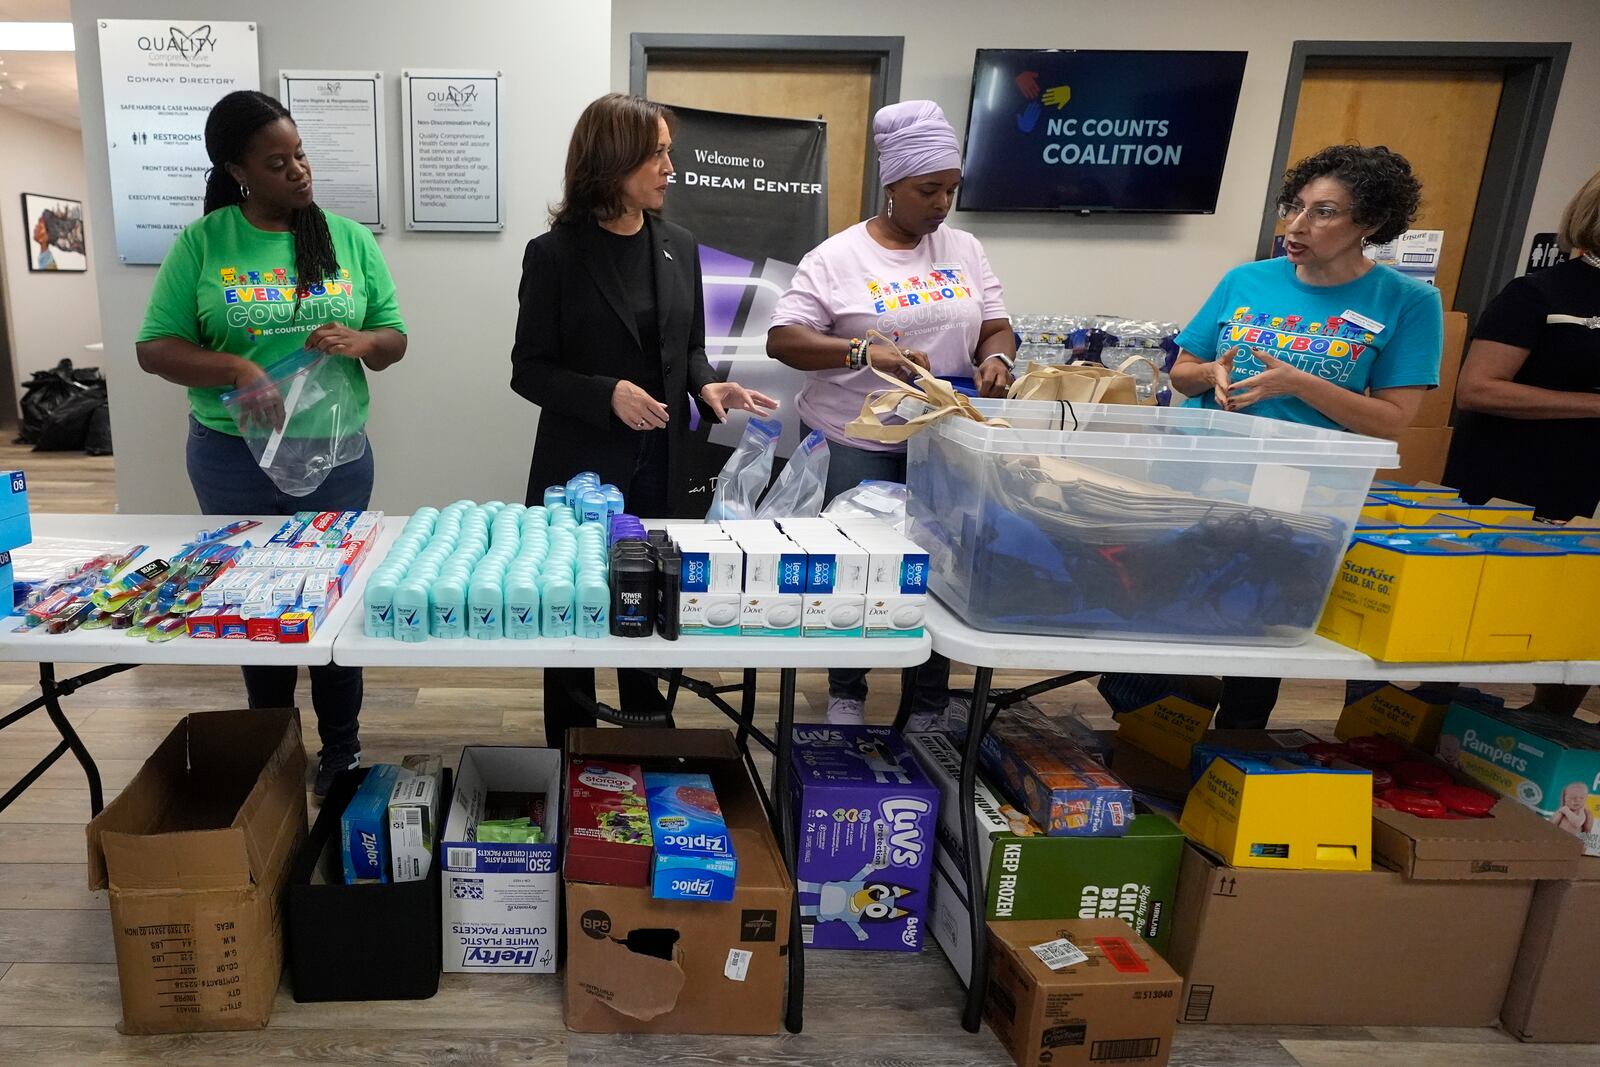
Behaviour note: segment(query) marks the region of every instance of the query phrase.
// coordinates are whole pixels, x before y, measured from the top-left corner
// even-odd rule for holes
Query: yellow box
[[[1118,737],[1176,767],[1185,768],[1189,766],[1193,748],[1207,731],[1216,712],[1175,695],[1169,695],[1140,708],[1125,713],[1118,717]]]
[[[1555,658],[1570,660],[1600,660],[1600,567],[1600,536],[1569,537],[1558,534],[1543,540],[1565,550],[1567,554],[1560,584],[1560,596],[1555,606],[1556,617],[1553,624]]]
[[[1379,660],[1395,662],[1458,662],[1465,657],[1468,631],[1487,554],[1485,548],[1460,538],[1425,535],[1360,535],[1354,540],[1344,559],[1318,627],[1318,634]]]
[[[1215,758],[1187,797],[1179,827],[1195,842],[1215,852],[1234,867],[1360,871],[1371,870],[1372,782],[1371,771],[1305,767],[1284,762],[1234,755]]]
[[[1448,487],[1426,483],[1409,484],[1401,482],[1380,480],[1372,482],[1371,495],[1395,498],[1410,501],[1423,501],[1440,499],[1458,501],[1460,498],[1457,490]]]
[[[1421,527],[1441,516],[1470,520],[1487,526],[1499,522],[1532,519],[1533,508],[1511,502],[1495,500],[1479,505],[1472,505],[1458,499],[1430,498],[1418,500],[1406,500],[1384,494],[1376,494],[1381,498],[1388,499],[1386,517],[1412,528]]]
[[[1522,537],[1474,537],[1467,542],[1487,546],[1462,659],[1477,662],[1523,662],[1561,659],[1565,641],[1562,585],[1568,569],[1567,553],[1556,544]]]
[[[1335,737],[1342,741],[1374,734],[1389,736],[1430,752],[1435,749],[1449,702],[1431,703],[1392,684],[1386,685],[1344,707],[1335,728]]]

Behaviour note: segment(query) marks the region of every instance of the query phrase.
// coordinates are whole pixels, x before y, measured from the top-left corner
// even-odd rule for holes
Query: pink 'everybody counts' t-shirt
[[[863,221],[824,241],[804,257],[788,290],[777,302],[771,326],[802,325],[837,338],[865,337],[871,328],[894,339],[901,348],[925,351],[934,374],[969,378],[973,372],[972,359],[984,320],[1008,318],[1001,285],[992,271],[978,239],[968,233],[944,225],[909,250],[887,249],[872,238]],[[859,414],[865,396],[887,385],[868,369],[853,371],[843,367],[810,373],[796,401],[800,418],[834,443],[875,451],[902,451],[905,446],[848,438],[844,427]]]

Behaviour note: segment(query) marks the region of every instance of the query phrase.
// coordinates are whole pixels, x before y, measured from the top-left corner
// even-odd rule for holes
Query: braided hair
[[[208,214],[219,209],[243,203],[244,191],[227,170],[227,164],[240,162],[252,138],[265,126],[282,119],[292,119],[289,113],[277,99],[257,91],[235,91],[223,97],[210,111],[204,133],[206,151],[213,165],[207,173],[203,213]],[[313,203],[292,213],[290,224],[294,247],[297,294],[296,299],[326,278],[338,276],[339,268],[325,214],[319,206]]]

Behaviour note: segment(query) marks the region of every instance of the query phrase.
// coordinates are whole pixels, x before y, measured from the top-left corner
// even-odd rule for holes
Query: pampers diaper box
[[[1509,709],[1489,713],[1454,704],[1446,715],[1437,750],[1441,758],[1499,793],[1518,799],[1557,826],[1581,838],[1587,855],[1600,856],[1600,727],[1574,719]]]
[[[929,890],[936,843],[939,795],[892,728],[866,726],[801,726],[794,728],[792,758],[798,845],[796,875],[803,945],[824,948],[920,951],[929,910]]]

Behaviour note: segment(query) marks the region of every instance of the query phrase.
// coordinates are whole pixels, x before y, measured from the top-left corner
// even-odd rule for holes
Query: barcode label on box
[[[404,810],[404,821],[407,826],[421,826],[421,810],[414,808],[409,808]]]
[[[801,933],[803,945],[808,946],[813,944],[815,931],[814,924],[806,923],[802,925]]]
[[[1209,1011],[1215,990],[1215,985],[1196,985],[1191,988],[1182,1021],[1189,1023],[1202,1023],[1207,1021],[1209,1017]]]
[[[1088,961],[1088,956],[1064,937],[1059,939],[1030,947],[1031,951],[1052,971],[1057,971]]]
[[[447,866],[452,868],[469,869],[474,869],[476,865],[476,859],[475,850],[470,848],[448,848],[447,853]]]
[[[1159,1038],[1137,1038],[1100,1041],[1091,1044],[1091,1062],[1128,1062],[1152,1059],[1157,1057],[1160,1051],[1161,1042]]]
[[[745,982],[753,952],[734,948],[729,951],[724,971],[726,977],[734,981]]]

